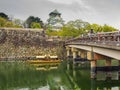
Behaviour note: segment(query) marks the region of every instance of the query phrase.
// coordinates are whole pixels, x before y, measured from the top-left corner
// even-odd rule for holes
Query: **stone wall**
[[[34,29],[36,30],[32,29],[11,29],[13,28],[9,29],[11,28],[7,29],[9,28],[3,28],[5,29],[0,29],[0,44],[7,42],[10,43],[14,44],[15,46],[26,45],[40,45],[38,44],[42,43],[43,40],[45,40],[45,34],[44,30]]]
[[[27,57],[31,57],[39,55],[56,55],[58,54],[60,50],[58,50],[61,46],[62,44],[63,46],[63,43],[59,37],[49,37],[46,35],[44,30],[36,29],[17,29],[5,28],[1,28],[0,31],[0,58],[10,58]]]

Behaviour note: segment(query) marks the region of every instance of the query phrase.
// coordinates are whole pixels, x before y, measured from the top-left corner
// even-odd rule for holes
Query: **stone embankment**
[[[9,59],[12,58],[24,58],[28,57],[26,58],[34,57],[40,55],[58,55],[58,53],[61,57],[60,53],[61,55],[61,49],[60,51],[62,44],[63,46],[63,42],[61,38],[59,37],[48,37],[45,32],[44,30],[36,29],[15,29],[1,28],[0,31],[0,60],[4,59],[5,58]]]

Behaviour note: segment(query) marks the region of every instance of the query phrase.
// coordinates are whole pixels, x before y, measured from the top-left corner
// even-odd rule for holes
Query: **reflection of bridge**
[[[101,81],[91,80],[91,90],[115,90],[119,90],[120,88],[119,84],[120,82],[119,80],[112,80],[108,81],[104,82],[106,81]],[[113,88],[114,88],[115,89],[113,89]]]
[[[66,44],[67,56],[70,57],[72,56],[73,58],[73,62],[74,64],[77,59],[77,61],[81,60],[80,61],[85,59],[90,60],[91,66],[91,78],[96,78],[96,70],[103,70],[104,72],[104,67],[97,67],[96,61],[99,60],[106,60],[105,66],[107,67],[105,68],[110,68],[110,70],[108,70],[107,75],[109,78],[110,76],[110,72],[111,70],[112,72],[113,68],[117,70],[118,71],[120,71],[120,32],[118,31],[116,32],[110,32],[104,33],[92,34],[88,36],[88,35],[82,37],[76,38],[66,41]],[[116,67],[112,66],[111,60],[113,59],[118,60],[118,65],[114,66]],[[79,56],[79,60],[78,58]]]
[[[80,69],[80,70],[73,69],[69,70],[66,71],[68,77],[70,81],[74,85],[75,89],[76,90],[119,90],[120,88],[120,83],[119,85],[120,81],[120,80],[105,80],[107,81],[101,80],[97,80],[91,79],[90,81],[89,76],[89,72],[88,71],[90,70],[86,69],[84,70]]]

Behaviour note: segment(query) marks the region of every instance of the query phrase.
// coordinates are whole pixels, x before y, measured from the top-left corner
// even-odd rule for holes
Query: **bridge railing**
[[[120,31],[115,31],[117,32],[111,32],[97,33],[92,34],[88,35],[86,35],[76,38],[71,39],[66,41],[66,44],[79,43],[80,43],[90,44],[88,43],[97,44],[103,45],[101,44],[107,45],[120,46]]]

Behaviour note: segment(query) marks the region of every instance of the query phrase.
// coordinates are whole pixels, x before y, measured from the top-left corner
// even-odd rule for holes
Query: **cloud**
[[[59,3],[59,4],[67,4],[67,5],[72,4],[74,1],[73,0],[48,0],[48,1],[51,1],[51,2],[56,3],[58,4]],[[75,1],[76,1],[76,0]]]
[[[120,28],[119,21],[120,23],[120,15],[119,17],[120,11],[119,13],[120,4],[119,6],[120,1],[118,0],[84,0],[86,4],[90,4],[88,5],[95,9],[95,11],[99,13],[98,16],[98,18],[96,18],[96,22],[100,23],[101,21],[102,24],[106,24],[104,23],[111,25],[112,26],[116,26],[114,27]]]
[[[40,17],[45,23],[49,16],[49,13],[55,9],[56,9],[63,15],[61,15],[64,20],[69,21],[69,20],[82,19],[91,23],[106,24],[107,24],[120,28],[119,24],[120,22],[120,15],[119,17],[120,11],[119,13],[120,4],[119,6],[120,1],[118,0],[0,0],[0,12],[3,12],[9,15],[13,15],[15,18],[19,18],[24,20],[28,18],[31,15],[39,17]]]

